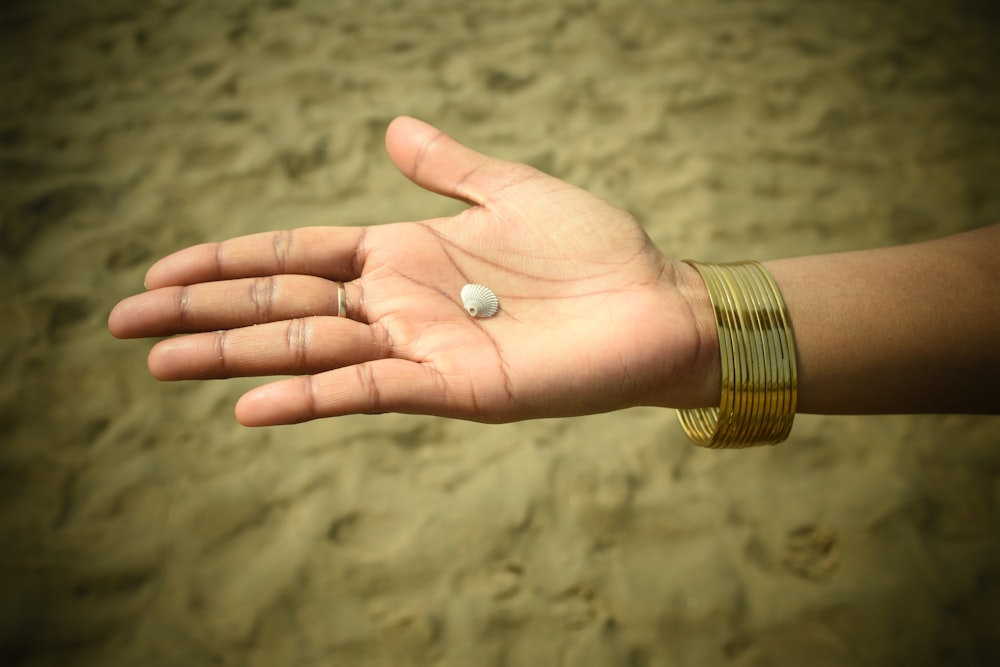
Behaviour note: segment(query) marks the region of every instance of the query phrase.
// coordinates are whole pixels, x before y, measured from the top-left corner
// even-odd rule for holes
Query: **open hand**
[[[353,413],[404,412],[447,416],[489,422],[593,413],[641,404],[686,407],[713,404],[719,392],[712,384],[712,355],[696,316],[704,288],[689,266],[665,258],[629,214],[571,185],[529,167],[484,156],[414,118],[399,118],[389,126],[386,142],[390,156],[401,171],[421,187],[471,204],[455,217],[368,227],[322,227],[252,235],[188,248],[160,260],[146,273],[147,292],[122,300],[111,313],[108,326],[115,337],[174,336],[156,344],[149,354],[149,369],[163,381],[281,374],[297,376],[261,386],[245,394],[236,406],[237,418],[246,425],[271,425]],[[490,319],[472,318],[463,308],[458,292],[466,282],[487,285],[500,297],[500,311]],[[339,282],[347,294],[346,318],[337,316]]]

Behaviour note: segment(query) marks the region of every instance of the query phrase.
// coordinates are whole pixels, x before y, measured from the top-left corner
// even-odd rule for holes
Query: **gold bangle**
[[[787,308],[773,279],[760,263],[752,261],[729,264],[707,264],[684,260],[698,271],[706,285],[715,315],[719,342],[722,388],[719,407],[679,410],[678,417],[685,432],[696,445],[713,448],[739,448],[765,444],[776,444],[787,439],[793,423],[797,401],[797,373],[794,343]]]

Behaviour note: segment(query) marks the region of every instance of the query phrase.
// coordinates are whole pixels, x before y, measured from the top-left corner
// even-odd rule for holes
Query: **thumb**
[[[441,131],[419,120],[408,117],[398,117],[390,123],[386,135],[386,147],[391,158],[399,170],[413,182],[430,191],[478,205],[484,205],[493,193],[516,180],[522,180],[525,169],[530,171],[530,167],[486,156],[467,147]]]

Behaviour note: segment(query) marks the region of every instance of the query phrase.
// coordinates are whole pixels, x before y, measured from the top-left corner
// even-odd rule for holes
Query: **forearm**
[[[1000,265],[1000,224],[927,243],[873,250],[780,260],[765,263],[781,290],[787,304],[796,340],[799,381],[799,411],[834,414],[947,412],[1000,413]]]

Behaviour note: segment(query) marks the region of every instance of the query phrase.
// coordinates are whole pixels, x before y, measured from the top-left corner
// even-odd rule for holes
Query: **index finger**
[[[232,279],[287,274],[313,275],[337,281],[352,280],[360,275],[361,251],[365,232],[363,227],[308,227],[242,236],[220,242],[199,244],[173,253],[156,262],[146,273],[145,284],[147,289]]]

